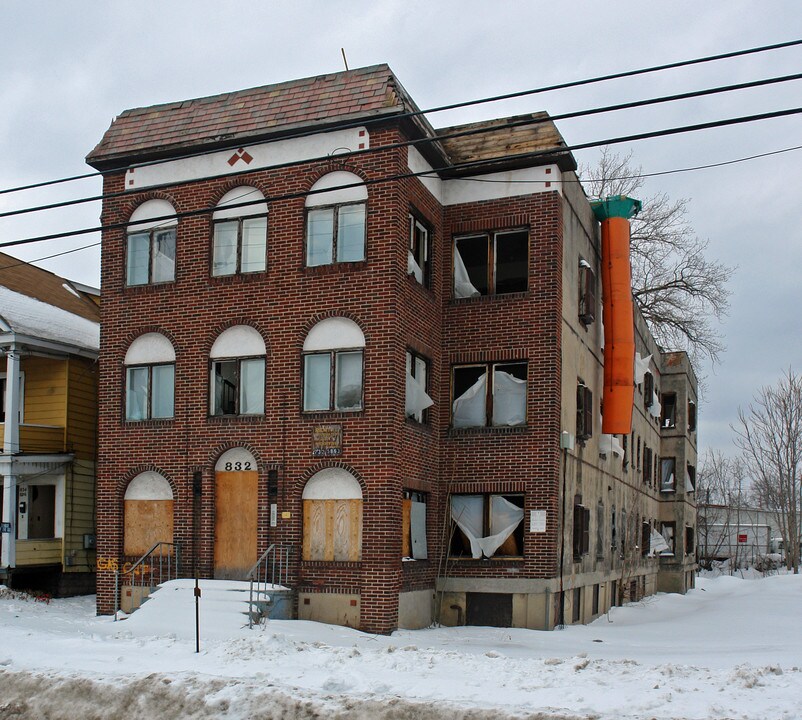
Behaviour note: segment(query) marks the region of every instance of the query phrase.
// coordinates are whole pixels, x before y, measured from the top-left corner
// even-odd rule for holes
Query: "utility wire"
[[[192,179],[147,186],[149,190],[196,184],[225,177],[229,178],[266,170],[274,171],[307,164],[328,161],[335,157],[339,160],[379,153],[412,146],[422,145],[514,128],[530,126],[648,106],[770,85],[802,79],[801,73],[711,88],[564,113],[547,117],[523,118],[505,123],[503,127],[492,125],[430,137],[402,141],[355,151],[351,151],[334,156],[328,155],[285,162],[268,166],[252,167],[232,173],[219,173]],[[2,212],[0,218],[32,213],[132,195],[137,189],[80,198]]]
[[[618,144],[758,121],[794,115],[802,113],[802,107],[789,109],[665,129],[611,138],[568,146],[561,146],[535,151],[478,160],[423,171],[403,173],[377,178],[371,178],[324,189],[298,191],[251,201],[227,204],[226,209],[233,209],[271,202],[301,198],[334,190],[381,184],[414,177],[432,176],[439,172],[469,170],[476,167],[487,166],[499,161],[528,161],[536,158],[607,145]],[[131,221],[126,221],[75,230],[16,240],[0,244],[1,248],[75,236],[108,230],[127,228]],[[213,206],[195,210],[178,212],[168,215],[149,218],[150,222],[161,221],[168,222],[187,217],[193,217],[212,213],[220,208]]]
[[[443,105],[423,110],[418,109],[388,116],[364,119],[350,123],[338,125],[338,129],[346,129],[367,126],[388,121],[390,116],[393,120],[416,117],[476,105],[484,104],[614,80],[727,59],[739,57],[802,45],[802,39],[789,41],[681,61],[561,83],[472,100]],[[101,171],[92,172],[24,185],[0,190],[0,195],[86,179],[102,175]],[[149,161],[128,165],[128,168],[146,167],[172,161],[205,155],[209,151],[199,151],[169,158]],[[299,138],[317,134],[320,130],[307,130],[286,135],[281,139]]]

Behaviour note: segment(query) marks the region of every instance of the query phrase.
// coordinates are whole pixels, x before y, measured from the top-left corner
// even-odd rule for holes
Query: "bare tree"
[[[706,356],[716,363],[724,347],[720,332],[713,321],[719,321],[728,313],[730,292],[726,286],[735,269],[707,257],[708,241],[698,238],[688,220],[688,199],[671,200],[664,192],[640,198],[645,181],[641,168],[631,165],[632,155],[622,156],[605,147],[597,165],[581,169],[585,189],[590,197],[599,198],[620,195],[633,196],[643,201],[643,210],[631,223],[631,250],[633,295],[657,342],[666,350],[686,350],[694,360]]]
[[[734,428],[736,445],[741,449],[744,460],[753,479],[753,490],[760,505],[775,512],[784,539],[786,567],[797,575],[800,561],[800,502],[802,498],[802,378],[789,369],[773,387],[765,386],[757,394],[746,410],[739,408],[738,416],[739,424]]]

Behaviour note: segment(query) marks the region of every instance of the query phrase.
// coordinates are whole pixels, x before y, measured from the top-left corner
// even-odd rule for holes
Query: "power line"
[[[440,171],[447,171],[451,172],[489,165],[495,161],[527,161],[546,156],[606,145],[618,144],[740,124],[793,115],[802,113],[802,107],[759,114],[641,133],[578,144],[466,162],[430,170],[397,174],[380,178],[369,178],[356,183],[343,184],[333,188],[299,191],[247,202],[227,204],[225,209],[233,209],[252,206],[258,204],[300,198],[335,190],[380,184],[414,177],[429,176]],[[129,221],[116,223],[17,240],[0,244],[0,248],[20,245],[128,227]],[[168,221],[212,213],[219,208],[215,206],[150,218],[149,221]]]
[[[547,117],[525,118],[505,123],[504,129],[523,127],[572,119],[678,101],[728,92],[737,91],[802,79],[802,73],[747,82],[663,96],[569,112]],[[499,127],[491,125],[437,136],[403,141],[340,154],[335,157],[339,159],[368,155],[403,148],[498,131]],[[233,173],[220,173],[178,182],[172,182],[149,186],[148,189],[162,189],[183,185],[195,184],[224,177],[229,178],[266,170],[274,171],[307,164],[328,161],[333,156],[328,155],[289,161],[268,166],[252,167]],[[2,212],[0,218],[8,217],[55,209],[131,195],[133,191],[128,190],[80,198]]]
[[[603,82],[727,59],[739,57],[802,45],[802,39],[789,41],[669,63],[545,86],[472,100],[443,105],[423,110],[415,110],[397,114],[391,117],[395,120],[410,118],[472,106],[578,87]],[[60,184],[100,176],[102,171],[87,173],[0,190],[0,195]],[[128,165],[128,168],[146,167],[176,160],[200,156],[207,154],[206,150],[172,157]],[[367,126],[387,121],[387,116],[379,118],[370,118],[338,125],[338,129],[346,129]],[[283,139],[307,137],[320,131],[308,130],[286,135]]]

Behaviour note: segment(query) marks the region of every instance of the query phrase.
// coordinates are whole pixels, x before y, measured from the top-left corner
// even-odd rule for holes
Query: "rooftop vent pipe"
[[[602,432],[608,434],[627,434],[631,432],[634,395],[634,318],[631,282],[630,247],[630,219],[641,210],[642,205],[640,201],[624,196],[613,196],[591,203],[591,208],[601,224],[602,238],[602,259],[603,321],[605,334],[603,408]]]

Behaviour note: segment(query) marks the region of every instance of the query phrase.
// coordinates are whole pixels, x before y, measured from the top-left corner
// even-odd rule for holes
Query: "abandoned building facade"
[[[116,608],[115,568],[131,563],[159,541],[178,544],[183,575],[241,579],[272,544],[287,552],[295,616],[381,632],[432,624],[488,624],[549,629],[561,622],[586,622],[619,601],[659,590],[684,591],[692,585],[694,524],[695,380],[686,355],[661,352],[636,313],[633,326],[631,431],[602,434],[603,354],[600,224],[576,179],[574,160],[546,113],[433,130],[387,67],[382,65],[190,101],[125,111],[86,159],[104,174],[98,536],[98,611],[107,614]]]

